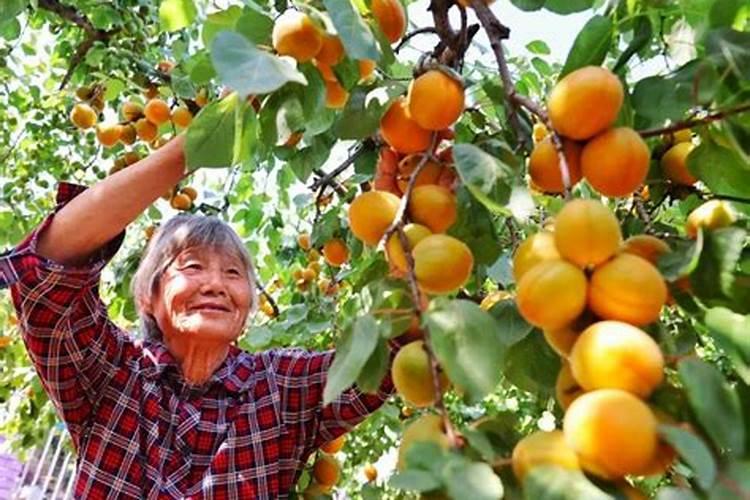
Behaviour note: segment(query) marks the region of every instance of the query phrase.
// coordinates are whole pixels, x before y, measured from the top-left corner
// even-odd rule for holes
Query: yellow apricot
[[[343,434],[338,437],[324,444],[320,448],[320,450],[326,453],[330,454],[334,454],[341,450],[345,444],[346,438],[346,434]]]
[[[420,152],[425,150],[429,147],[431,140],[431,132],[419,126],[407,113],[407,103],[405,97],[399,97],[390,106],[381,119],[380,126],[380,133],[383,139],[387,144],[400,153],[406,154]]]
[[[441,233],[447,230],[456,221],[457,215],[457,204],[455,195],[448,189],[444,187],[432,184],[427,184],[413,189],[408,205],[408,213],[411,220],[416,223],[421,224],[427,227],[434,233]]]
[[[398,470],[403,470],[406,464],[406,458],[409,448],[414,444],[418,442],[432,442],[438,445],[442,449],[446,450],[450,447],[450,443],[446,435],[441,416],[431,414],[427,414],[420,417],[408,426],[404,431],[398,453],[398,457],[397,466]]]
[[[581,154],[581,170],[588,183],[602,194],[609,197],[622,197],[631,195],[644,181],[648,172],[650,159],[650,153],[646,144],[637,132],[627,127],[620,127],[607,130],[593,138],[585,145]]]
[[[404,7],[399,0],[373,0],[371,4],[371,11],[386,39],[392,44],[400,40],[406,29],[406,15]]]
[[[588,139],[610,127],[617,117],[624,98],[624,91],[621,83],[616,75],[607,69],[595,66],[587,66],[571,72],[564,77],[555,85],[548,98],[548,106],[549,116],[553,126],[558,132],[567,137],[578,140]]]
[[[563,361],[560,370],[556,379],[555,390],[555,394],[557,402],[564,411],[568,409],[571,403],[585,392],[574,378],[570,365],[567,361]]]
[[[122,144],[127,145],[133,145],[137,138],[136,130],[134,125],[129,123],[129,124],[120,125],[121,131],[119,140]]]
[[[171,114],[170,109],[167,103],[161,99],[157,98],[148,101],[143,109],[143,113],[146,119],[157,126],[166,123],[170,120]]]
[[[395,218],[399,204],[399,198],[391,193],[383,191],[370,191],[361,194],[352,201],[348,213],[350,229],[354,235],[368,245],[377,245],[384,234]]]
[[[661,158],[661,164],[664,174],[673,182],[677,184],[690,186],[696,183],[698,179],[688,170],[687,163],[687,157],[694,148],[694,145],[690,142],[678,142],[669,149]]]
[[[617,250],[621,243],[622,237],[618,222],[611,210],[597,200],[576,199],[567,203],[555,218],[555,243],[560,254],[566,259],[583,268],[590,266],[595,266],[609,259]]]
[[[594,270],[590,280],[588,301],[592,312],[601,318],[622,321],[637,325],[644,325],[656,321],[667,298],[667,289],[665,281],[657,269],[648,261],[632,254],[622,253]]]
[[[552,329],[543,329],[542,332],[546,341],[555,352],[563,358],[567,358],[569,355],[573,346],[582,332],[573,324],[569,324],[560,328]]]
[[[324,453],[320,454],[313,467],[313,477],[317,483],[323,486],[331,486],[338,482],[341,467],[335,457]]]
[[[372,76],[377,65],[376,61],[368,59],[360,60],[359,59],[358,64],[360,77],[360,81],[364,81],[369,79]]]
[[[189,210],[192,205],[192,202],[188,196],[184,194],[177,194],[171,198],[170,203],[173,209],[180,210]]]
[[[179,127],[184,128],[188,127],[192,121],[193,115],[187,107],[181,106],[174,109],[171,114],[171,119],[174,124]]]
[[[96,136],[99,142],[105,147],[112,147],[119,141],[122,131],[122,127],[118,124],[112,124],[108,125],[100,124],[96,128]]]
[[[411,176],[416,168],[422,160],[423,155],[419,154],[412,154],[405,157],[398,162],[398,168],[396,174],[396,182],[401,193],[405,193]],[[414,187],[422,186],[428,184],[439,184],[441,176],[445,168],[441,164],[430,160],[426,160],[426,164],[420,171],[415,181]]]
[[[338,80],[332,69],[329,65],[323,63],[316,60],[313,61],[314,66],[318,69],[324,82],[334,82],[338,83]]]
[[[77,128],[84,130],[90,128],[96,124],[97,119],[97,115],[93,108],[87,104],[83,103],[78,103],[71,109],[70,120]]]
[[[573,321],[584,311],[586,304],[587,281],[583,272],[575,266],[564,260],[550,260],[539,263],[526,272],[518,283],[516,300],[520,314],[530,323],[541,328],[555,329],[560,328]]]
[[[308,15],[296,10],[289,9],[276,19],[272,33],[272,43],[275,50],[281,55],[289,55],[299,62],[307,62],[311,60],[319,53],[323,43],[323,38],[319,29]]]
[[[305,232],[303,232],[298,234],[297,238],[297,242],[300,247],[304,250],[309,250],[311,247],[311,239],[309,233]]]
[[[645,234],[640,234],[629,237],[622,245],[620,251],[641,257],[655,265],[657,264],[658,260],[662,255],[671,251],[670,247],[662,240],[653,236]]]
[[[547,137],[535,145],[529,158],[528,169],[531,180],[541,191],[551,193],[561,193],[564,189],[560,167],[559,157],[551,138]],[[570,140],[563,140],[563,149],[568,168],[571,187],[578,183],[582,176],[580,162],[582,147],[577,143]]]
[[[657,445],[657,421],[649,407],[634,395],[618,389],[600,389],[582,395],[572,402],[565,415],[563,426],[566,442],[578,455],[582,468],[591,473],[606,479],[614,479],[639,471],[649,463],[654,455]]]
[[[435,396],[434,379],[428,355],[423,341],[417,340],[402,347],[395,356],[391,368],[391,376],[397,392],[404,400],[412,406],[418,408],[426,407],[435,403]],[[441,373],[440,377],[440,386],[443,391],[448,387],[448,379]]]
[[[344,48],[340,37],[336,35],[325,33],[322,37],[321,49],[315,57],[316,60],[330,66],[334,66],[342,60],[344,55]]]
[[[324,244],[322,253],[326,262],[330,265],[335,267],[339,267],[348,261],[349,251],[345,242],[337,237],[328,241]]]
[[[365,476],[368,482],[373,482],[377,479],[378,475],[378,471],[377,470],[373,465],[368,463],[369,464],[366,464],[363,470]]]
[[[517,479],[522,482],[529,471],[538,466],[554,466],[572,470],[579,470],[579,465],[576,453],[567,445],[563,431],[555,430],[550,432],[538,431],[523,438],[514,447],[511,460],[513,471]]]
[[[146,142],[150,142],[156,139],[158,135],[158,129],[157,125],[145,118],[142,118],[135,122],[135,128],[137,137]]]
[[[135,122],[143,116],[143,107],[139,104],[135,102],[131,101],[127,101],[121,105],[121,114],[126,121],[131,122]]]
[[[527,271],[540,262],[548,260],[560,259],[561,257],[556,247],[553,233],[548,231],[541,231],[526,238],[518,247],[513,257],[513,275],[517,284]]]
[[[549,132],[547,128],[543,123],[538,122],[534,124],[532,132],[532,137],[535,144],[536,144],[544,140],[548,136]]]
[[[326,92],[326,107],[330,109],[342,109],[346,104],[349,97],[349,92],[337,81],[324,81]]]
[[[472,272],[474,259],[471,249],[458,239],[442,234],[432,234],[422,239],[411,252],[415,262],[415,274],[420,288],[427,293],[436,294],[444,294],[452,292],[462,286],[469,278]]]
[[[696,238],[699,227],[710,230],[717,229],[731,225],[736,219],[736,214],[730,203],[726,201],[714,199],[704,203],[692,211],[689,215],[686,222],[686,233],[691,238]]]
[[[389,263],[404,273],[408,270],[407,265],[406,256],[397,233],[394,233],[389,239],[386,246],[386,255]],[[409,243],[410,253],[419,242],[426,237],[433,233],[427,227],[420,224],[411,223],[404,226],[404,232]]]
[[[464,109],[464,91],[462,83],[456,79],[439,70],[429,70],[412,81],[408,89],[407,102],[409,116],[423,129],[435,131],[445,129],[457,121]]]

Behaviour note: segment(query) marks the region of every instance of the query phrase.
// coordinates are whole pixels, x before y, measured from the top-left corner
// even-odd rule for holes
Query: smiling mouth
[[[200,306],[191,307],[189,310],[192,312],[230,312],[229,308],[224,306],[216,305],[198,305]]]

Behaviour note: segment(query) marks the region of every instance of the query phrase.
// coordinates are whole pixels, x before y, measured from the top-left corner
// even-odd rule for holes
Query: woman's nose
[[[209,270],[203,275],[203,280],[201,284],[201,290],[205,292],[226,293],[225,285],[222,274],[219,270]]]

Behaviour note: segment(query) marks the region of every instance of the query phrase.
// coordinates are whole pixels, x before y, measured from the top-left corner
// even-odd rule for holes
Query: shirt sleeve
[[[99,296],[100,272],[119,247],[123,238],[124,232],[99,250],[86,265],[78,266],[66,266],[37,255],[38,238],[48,227],[55,215],[66,203],[85,190],[85,187],[63,183],[58,187],[57,206],[53,213],[18,246],[0,256],[0,288],[9,287],[26,348],[45,389],[68,428],[77,448],[82,433],[104,390],[134,347],[128,335],[109,321],[106,308]]]
[[[302,433],[301,438],[311,450],[349,431],[382,405],[392,393],[394,389],[389,369],[376,393],[365,394],[354,385],[344,391],[328,405],[323,405],[323,393],[327,379],[327,374],[335,356],[335,351],[311,352],[298,349],[287,349],[274,352],[273,360],[275,376],[281,392],[282,417],[286,425],[298,430]],[[388,342],[389,356],[389,367],[396,353],[403,343],[400,339],[394,339]]]

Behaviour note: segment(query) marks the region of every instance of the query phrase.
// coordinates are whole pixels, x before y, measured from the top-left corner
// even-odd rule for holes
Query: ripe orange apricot
[[[423,291],[433,294],[444,294],[452,292],[463,285],[471,275],[474,260],[471,249],[458,239],[442,234],[434,234],[426,237],[419,242],[412,251],[415,263],[415,272],[418,284]]]
[[[398,152],[406,154],[420,152],[425,150],[429,147],[431,140],[431,132],[419,126],[414,120],[410,118],[407,112],[407,105],[405,97],[399,97],[390,106],[381,119],[380,126],[380,132],[385,142]]]
[[[327,33],[324,33],[322,37],[321,49],[315,57],[316,60],[330,66],[334,66],[342,60],[344,55],[344,48],[341,40],[339,36]]]
[[[143,113],[146,119],[156,125],[161,125],[169,121],[171,116],[170,108],[166,102],[161,99],[157,98],[148,101],[143,109]]]
[[[392,44],[398,42],[404,34],[406,29],[406,14],[404,8],[399,0],[373,0],[371,7],[371,11],[387,40]]]
[[[571,350],[581,334],[581,330],[576,327],[575,323],[573,323],[560,328],[550,329],[543,329],[542,332],[546,341],[557,354],[563,358],[567,358],[570,354]]]
[[[314,60],[313,62],[314,66],[318,69],[322,77],[325,82],[339,82],[331,67],[331,66],[318,61]]]
[[[624,91],[621,83],[617,76],[607,69],[595,66],[586,66],[568,74],[559,81],[550,93],[547,104],[550,119],[555,130],[567,137],[578,140],[588,139],[605,130],[613,123],[618,114],[624,98]]]
[[[311,241],[309,233],[305,232],[303,232],[298,235],[297,240],[298,245],[304,250],[309,250],[311,247]]]
[[[523,482],[525,475],[537,466],[555,466],[571,470],[579,470],[578,456],[567,444],[563,432],[558,429],[550,432],[538,431],[526,436],[517,443],[513,449],[511,461],[514,474],[519,481]]]
[[[335,238],[328,241],[324,244],[322,253],[326,262],[330,265],[335,267],[339,267],[348,261],[349,251],[344,241],[337,238]]]
[[[657,264],[658,260],[662,255],[671,251],[670,247],[662,240],[653,236],[645,234],[640,234],[629,237],[622,245],[620,251],[626,253],[638,256],[645,259],[655,265]]]
[[[135,122],[143,116],[143,107],[139,104],[135,102],[131,101],[127,101],[121,105],[121,114],[126,121],[131,122]]]
[[[688,170],[687,163],[687,157],[694,148],[694,145],[690,142],[678,142],[667,151],[661,158],[661,165],[665,175],[673,182],[677,184],[686,185],[690,186],[696,183],[698,179]]]
[[[346,104],[349,97],[349,92],[337,81],[324,81],[326,92],[326,107],[330,109],[342,109]]]
[[[422,128],[435,131],[447,128],[457,121],[464,109],[464,92],[463,83],[439,70],[430,70],[411,81],[409,88],[407,98],[409,116]]]
[[[529,158],[528,170],[532,181],[542,192],[554,193],[563,192],[564,188],[560,166],[559,157],[551,138],[547,137],[535,146]],[[569,173],[571,187],[580,181],[582,175],[580,166],[581,146],[576,142],[569,140],[563,140],[563,148]]]
[[[171,114],[171,119],[174,124],[179,127],[184,128],[188,127],[192,121],[193,115],[187,107],[181,106],[174,109]]]
[[[346,438],[346,434],[343,434],[333,440],[326,443],[321,446],[320,449],[322,451],[329,454],[334,454],[341,450],[345,444]]]
[[[336,458],[330,455],[324,453],[320,454],[313,467],[313,477],[317,483],[323,486],[331,486],[338,482],[340,471],[340,466]]]
[[[97,120],[97,115],[93,108],[87,104],[83,103],[78,103],[71,109],[70,120],[78,129],[88,129],[95,125]]]
[[[396,182],[399,189],[402,194],[406,192],[409,181],[413,172],[422,159],[422,154],[413,154],[405,157],[399,161],[396,176]],[[430,184],[438,184],[444,168],[441,164],[427,159],[426,165],[422,168],[415,181],[415,187]]]
[[[391,193],[383,191],[370,191],[361,194],[352,201],[348,211],[349,225],[354,235],[368,245],[377,245],[384,234],[395,218],[399,204],[399,198]]]
[[[542,123],[538,122],[534,124],[532,131],[532,138],[534,143],[536,144],[544,140],[548,136],[549,132],[546,126]]]
[[[146,142],[150,142],[157,138],[158,134],[158,129],[157,125],[145,118],[140,118],[135,124],[135,128],[137,137]]]
[[[96,128],[96,136],[99,142],[105,147],[112,147],[119,141],[122,131],[122,127],[118,124],[99,124]]]
[[[648,172],[650,157],[649,149],[639,134],[629,127],[620,127],[607,130],[593,138],[584,146],[581,156],[581,167],[583,175],[590,184],[598,191],[606,196],[613,197],[621,197],[631,195],[644,181]]]
[[[588,300],[592,312],[601,318],[622,321],[636,325],[645,325],[657,320],[661,310],[667,299],[667,289],[665,281],[657,269],[645,259],[628,253],[622,253],[594,270],[590,280]]]
[[[184,194],[177,194],[171,198],[170,203],[171,207],[177,210],[189,210],[192,204],[192,202],[188,196]]]
[[[600,321],[590,326],[582,333],[572,349],[569,360],[574,377],[585,390],[603,389],[608,388],[625,390],[646,399],[663,379],[664,359],[659,347],[651,337],[637,327],[618,321]]]
[[[599,201],[578,199],[567,203],[555,218],[555,243],[560,254],[566,259],[583,268],[590,266],[595,266],[609,259],[617,250],[621,243],[621,232],[617,219],[611,211]]]
[[[391,375],[394,386],[403,399],[413,407],[420,408],[432,405],[435,401],[434,379],[428,355],[422,340],[417,340],[402,347],[395,356],[391,368]],[[445,391],[449,384],[448,379],[441,373],[439,377],[441,390]]]
[[[120,125],[121,129],[120,138],[120,142],[125,145],[131,145],[135,142],[137,138],[137,134],[134,125],[129,123],[129,124]]]
[[[393,233],[386,244],[386,255],[389,263],[400,271],[407,272],[407,262],[403,247],[397,233]],[[404,232],[409,243],[410,250],[413,251],[414,247],[423,239],[433,233],[425,225],[411,223],[404,226]]]
[[[567,361],[563,361],[556,380],[555,389],[555,393],[556,399],[561,408],[565,411],[569,408],[570,404],[583,394],[585,393],[578,383],[575,379],[571,370],[570,365]]]
[[[320,51],[323,43],[323,37],[319,29],[308,15],[296,10],[289,9],[276,19],[272,33],[272,44],[277,53],[290,56],[299,62],[307,62],[313,59]]]
[[[583,272],[575,266],[564,260],[551,260],[540,262],[525,273],[518,283],[516,300],[520,314],[530,323],[541,328],[555,329],[560,328],[572,322],[584,311],[586,304],[587,281]]]
[[[408,206],[408,214],[412,221],[426,226],[434,233],[441,233],[447,230],[456,221],[457,215],[457,204],[455,195],[448,189],[444,187],[432,184],[428,184],[416,188],[412,191]]]
[[[444,429],[442,419],[439,415],[427,414],[420,417],[408,426],[404,431],[398,453],[398,457],[397,466],[398,470],[403,470],[406,464],[406,458],[409,448],[414,444],[418,442],[432,442],[438,445],[442,449],[446,450],[450,447],[450,443]]]
[[[518,247],[513,257],[513,273],[515,281],[518,283],[523,275],[534,266],[540,262],[548,260],[559,259],[561,258],[556,246],[553,233],[548,231],[541,231],[526,238]]]
[[[691,238],[695,238],[700,227],[710,230],[718,229],[732,224],[736,219],[736,214],[730,203],[726,201],[714,199],[704,203],[692,211],[688,216],[686,223],[686,233]]]
[[[641,470],[653,458],[657,445],[657,421],[649,407],[634,395],[618,389],[600,389],[582,395],[572,402],[565,415],[563,426],[566,442],[578,455],[582,468],[589,472],[606,479],[618,478]]]
[[[360,60],[359,59],[358,64],[360,77],[360,81],[368,80],[372,76],[377,65],[376,61],[368,59]]]
[[[369,464],[366,464],[363,471],[366,478],[368,482],[373,482],[377,479],[378,475],[378,471],[377,470],[373,465],[368,463]]]

